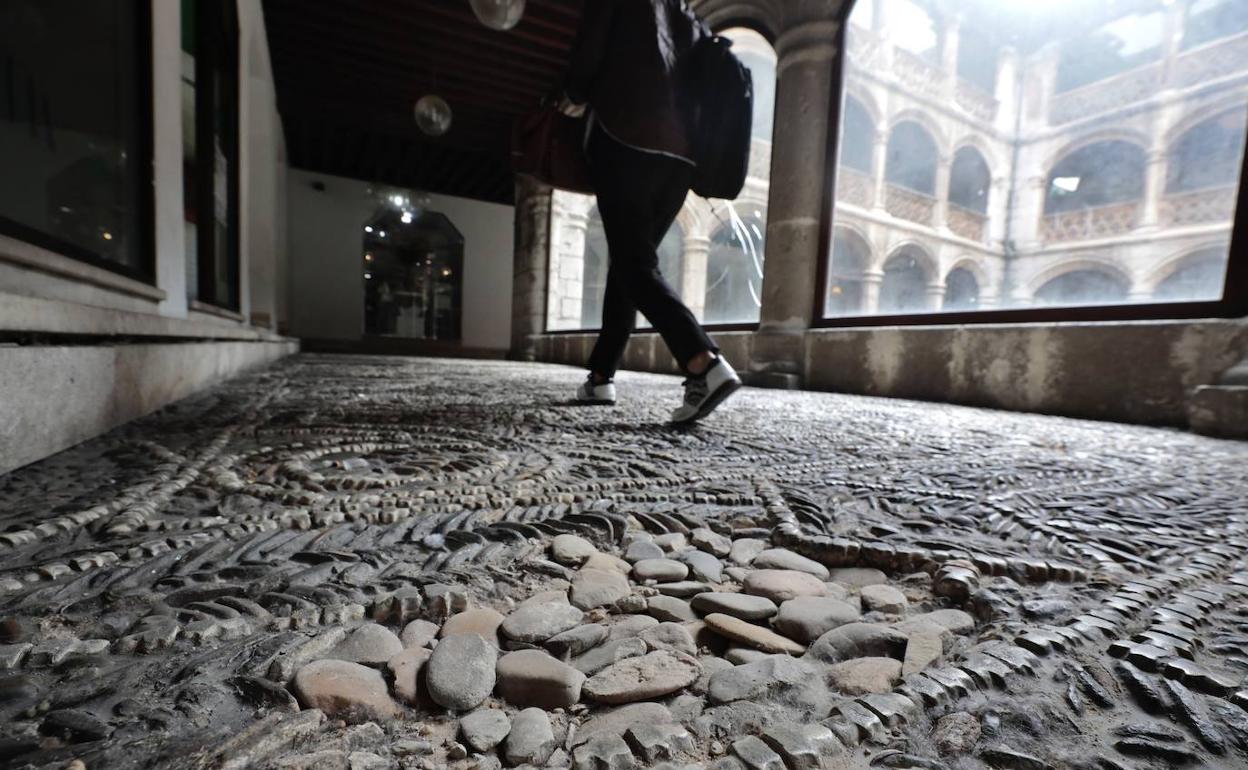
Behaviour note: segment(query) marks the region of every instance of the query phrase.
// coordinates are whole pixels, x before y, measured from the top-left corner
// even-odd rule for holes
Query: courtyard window
[[[1231,316],[1248,299],[1231,274],[1244,268],[1230,252],[1248,134],[1248,106],[1236,85],[1248,77],[1248,47],[1236,42],[1248,33],[1248,3],[1218,0],[1093,0],[1044,4],[930,4],[912,0],[857,0],[846,24],[836,168],[820,295],[826,325],[1076,319]]]
[[[700,321],[707,324],[754,324],[760,318],[762,274],[767,224],[766,209],[770,184],[770,162],[774,128],[777,59],[774,49],[762,35],[748,28],[733,28],[719,33],[733,41],[733,50],[751,71],[756,92],[750,167],[745,189],[736,201],[705,200],[691,193],[680,215],[658,246],[660,271]],[[546,327],[548,331],[593,331],[601,326],[603,297],[609,266],[609,252],[594,198],[556,190],[552,198]],[[645,328],[649,323],[639,315],[638,328]],[[870,139],[865,140],[866,153],[870,153]]]
[[[0,5],[0,191],[0,233],[147,282],[154,281],[150,132],[150,20],[146,3],[139,0],[8,0]]]

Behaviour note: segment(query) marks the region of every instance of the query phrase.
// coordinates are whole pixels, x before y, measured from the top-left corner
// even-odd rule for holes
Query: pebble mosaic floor
[[[622,373],[618,407],[576,407],[567,402],[582,373],[565,367],[513,363],[303,355],[230,383],[0,479],[0,768],[457,768],[536,767],[803,768],[1248,768],[1248,446],[1165,430],[852,396],[744,390],[704,425],[680,430],[663,423],[680,396],[677,378]]]

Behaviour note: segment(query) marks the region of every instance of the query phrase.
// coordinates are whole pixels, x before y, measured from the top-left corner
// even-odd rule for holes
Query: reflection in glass
[[[750,322],[758,319],[761,306],[761,289],[765,248],[765,217],[762,211],[754,211],[744,220],[733,206],[725,206],[731,220],[721,227],[712,238],[708,262],[704,322],[712,324]]]
[[[1248,80],[1248,2],[1235,0],[1088,0],[1054,3],[945,3],[926,0],[856,0],[847,30],[840,140],[824,312],[830,318],[1029,308],[1216,301],[1223,299],[1248,123],[1242,83]],[[854,292],[860,254],[871,255],[861,293]]]
[[[365,331],[366,335],[444,341],[461,340],[461,329],[464,237],[445,215],[423,209],[406,212],[387,206],[378,211],[366,225],[372,232],[365,231],[362,271],[365,296]]]
[[[135,0],[7,0],[0,4],[0,198],[0,232],[146,280],[152,279],[146,240],[143,198],[146,193],[144,134],[147,130],[141,83],[148,63],[143,57],[141,5]]]

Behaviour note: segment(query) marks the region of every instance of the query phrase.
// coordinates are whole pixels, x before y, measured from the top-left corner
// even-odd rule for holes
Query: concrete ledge
[[[1201,434],[1229,438],[1248,439],[1248,386],[1207,386],[1197,388],[1188,407],[1189,419],[1192,429]]]
[[[298,342],[287,340],[264,342],[241,341],[56,347],[52,346],[0,347],[0,475],[75,445],[245,371],[265,365],[298,351]]]
[[[149,313],[113,309],[71,302],[0,292],[0,332],[108,336],[226,339],[253,341],[282,342],[284,338],[268,330],[247,326],[225,318],[206,317],[201,320],[171,318]]]
[[[1123,422],[1189,427],[1189,408],[1197,388],[1217,383],[1221,375],[1242,360],[1248,348],[1248,321],[1202,320],[1073,324],[900,327],[809,330],[799,335],[805,353],[800,366],[807,389],[932,401]],[[537,360],[580,366],[586,362],[595,334],[546,335],[538,339]],[[642,334],[632,340],[624,361],[627,369],[675,374],[676,367],[658,335]],[[731,361],[748,362],[756,340],[754,333],[714,335]]]

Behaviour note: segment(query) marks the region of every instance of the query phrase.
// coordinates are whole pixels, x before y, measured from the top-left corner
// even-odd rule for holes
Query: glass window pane
[[[8,0],[0,5],[0,170],[0,231],[75,257],[151,279],[144,211],[146,107],[142,104],[145,42],[139,38],[141,13],[138,0]]]
[[[1223,298],[1248,122],[1248,105],[1235,86],[1248,76],[1248,36],[1220,0],[1123,3],[1112,0],[1042,4],[918,4],[917,0],[858,0],[848,27],[840,153],[824,313],[831,318],[1007,309],[1215,301]],[[927,15],[940,55],[916,62],[913,23],[919,11]],[[1202,15],[1223,14],[1226,40],[1203,46],[1188,45]],[[870,6],[872,19],[858,18]]]
[[[1189,8],[1183,39],[1183,48],[1187,49],[1248,32],[1248,4],[1240,0],[1194,0]]]
[[[756,323],[760,317],[762,268],[765,251],[766,207],[769,189],[776,88],[776,53],[764,37],[751,29],[739,28],[719,32],[733,41],[733,51],[751,71],[755,87],[755,107],[750,170],[745,189],[737,201],[708,201],[691,194],[681,214],[657,247],[660,271],[701,323]],[[594,198],[556,190],[552,198],[551,233],[546,328],[551,331],[590,330],[600,327],[610,252]],[[638,328],[647,328],[648,322],[639,315]]]

